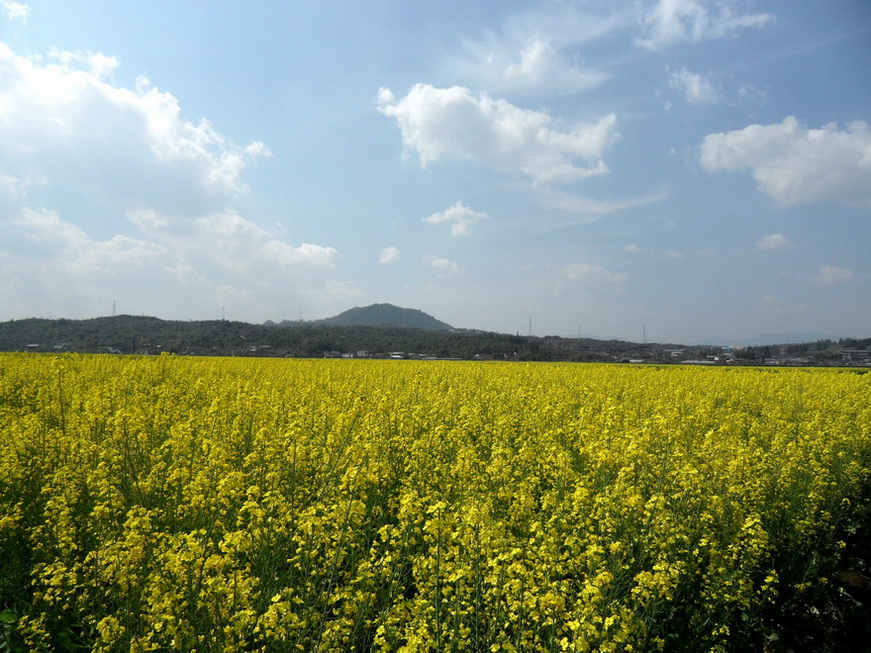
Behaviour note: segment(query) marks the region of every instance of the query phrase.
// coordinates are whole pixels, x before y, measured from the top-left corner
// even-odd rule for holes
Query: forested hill
[[[174,321],[148,317],[123,315],[82,320],[31,318],[0,323],[0,351],[66,352],[142,354],[170,353],[200,355],[303,357],[448,358],[494,360],[639,362],[724,364],[729,363],[813,365],[845,364],[863,366],[871,365],[871,339],[824,340],[810,343],[748,348],[727,352],[722,347],[688,346],[582,338],[540,337],[504,334],[472,330],[426,330],[418,328],[364,326],[331,326],[326,324],[302,323],[293,326],[261,325],[227,321]]]
[[[154,354],[163,352],[205,355],[246,355],[320,357],[327,355],[386,355],[399,352],[424,356],[456,358],[472,358],[479,354],[540,359],[546,356],[535,341],[525,337],[466,330],[461,331],[431,330],[398,327],[336,326],[314,323],[303,323],[291,326],[261,325],[227,321],[176,321],[147,317],[121,315],[83,320],[31,318],[0,323],[0,351],[60,352],[64,351]]]
[[[441,321],[426,313],[417,309],[402,308],[387,303],[369,305],[365,307],[355,307],[333,317],[311,322],[299,322],[284,320],[279,326],[321,325],[328,326],[361,326],[410,328],[437,331],[447,331],[455,329],[450,325]]]
[[[653,354],[660,346],[588,339],[543,338],[469,330],[427,330],[416,328],[361,326],[334,326],[306,322],[291,326],[261,325],[227,321],[174,321],[148,317],[121,315],[83,320],[31,318],[0,323],[0,351],[67,352],[154,354],[165,352],[180,354],[250,356],[317,357],[329,356],[527,360],[571,360],[610,361],[623,359],[645,352]]]

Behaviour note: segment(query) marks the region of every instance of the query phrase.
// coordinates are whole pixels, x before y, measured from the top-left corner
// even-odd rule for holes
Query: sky
[[[80,319],[121,313],[182,320],[224,319],[251,322],[325,318],[353,307],[385,302],[424,311],[456,327],[511,333],[690,343],[748,339],[762,333],[871,337],[871,5],[865,0],[505,0],[485,2],[439,0],[184,2],[65,2],[0,0],[0,321],[33,317]]]

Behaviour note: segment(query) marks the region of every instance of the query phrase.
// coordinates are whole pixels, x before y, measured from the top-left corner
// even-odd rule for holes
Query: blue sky
[[[871,6],[862,0],[685,0],[494,2],[230,2],[68,3],[0,0],[0,320],[39,317],[85,318],[117,313],[184,319],[274,320],[323,317],[379,301],[420,309],[456,326],[515,333],[556,334],[683,342],[746,338],[766,332],[871,337]]]

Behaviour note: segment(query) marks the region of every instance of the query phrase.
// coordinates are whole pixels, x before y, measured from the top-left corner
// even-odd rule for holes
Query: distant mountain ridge
[[[403,308],[387,303],[380,303],[362,307],[356,307],[345,311],[333,317],[306,322],[306,324],[313,324],[329,326],[356,326],[413,328],[430,331],[451,331],[455,328],[418,309]],[[282,326],[291,326],[301,323],[287,320],[278,324]]]

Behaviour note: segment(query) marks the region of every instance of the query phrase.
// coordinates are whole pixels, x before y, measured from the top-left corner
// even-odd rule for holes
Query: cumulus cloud
[[[139,311],[164,316],[169,309],[177,317],[193,317],[228,303],[252,316],[262,313],[265,306],[287,305],[290,298],[306,297],[307,304],[327,301],[326,284],[330,283],[338,253],[334,248],[304,243],[298,246],[290,245],[280,230],[266,230],[232,210],[202,216],[186,224],[184,229],[174,228],[169,219],[153,211],[131,211],[127,216],[131,223],[144,225],[145,239],[119,234],[103,239],[92,237],[85,229],[62,218],[56,210],[24,208],[13,218],[6,221],[0,252],[0,275],[14,269],[15,283],[2,287],[3,306],[44,315],[46,307],[63,317],[100,314],[96,302],[123,297],[127,306],[136,305]],[[31,308],[32,296],[40,299]]]
[[[197,227],[195,236],[196,240],[208,253],[211,263],[230,269],[243,269],[252,272],[266,263],[274,263],[283,268],[301,264],[332,267],[339,254],[334,248],[304,243],[299,246],[293,246],[283,240],[278,233],[264,229],[252,221],[243,217],[233,210],[229,210],[199,218],[195,222]]]
[[[401,259],[401,251],[396,246],[388,246],[381,250],[379,257],[379,263],[383,265],[393,263]]]
[[[784,205],[803,204],[827,201],[853,206],[871,206],[871,133],[864,120],[849,124],[845,130],[840,130],[835,122],[818,129],[808,129],[800,125],[797,119],[791,116],[776,125],[751,125],[740,130],[706,135],[701,146],[701,163],[709,171],[731,171],[751,169],[761,191]]]
[[[0,285],[0,303],[8,310],[21,314],[84,316],[99,314],[113,296],[142,312],[181,317],[214,314],[214,306],[230,301],[248,316],[262,314],[265,306],[296,304],[317,305],[346,294],[332,279],[339,253],[333,248],[309,243],[291,244],[280,227],[265,229],[232,208],[236,196],[247,191],[242,174],[254,161],[271,154],[261,141],[240,146],[214,129],[208,121],[191,122],[183,117],[179,100],[140,76],[133,88],[120,87],[111,82],[119,60],[101,53],[55,50],[43,55],[19,56],[6,44],[0,43],[0,256],[0,276],[12,280]],[[56,193],[73,195],[78,203],[59,211],[50,205]]]
[[[9,46],[0,42],[0,174],[15,179],[24,190],[45,185],[72,188],[117,209],[143,205],[181,213],[209,210],[247,189],[241,177],[243,169],[258,158],[269,155],[269,149],[259,141],[242,147],[217,132],[206,119],[195,123],[183,118],[178,99],[154,86],[142,77],[133,89],[116,86],[106,80],[119,64],[116,58],[99,53],[53,50],[46,56],[19,57]]]
[[[720,99],[720,95],[719,91],[710,81],[699,74],[693,73],[683,67],[681,70],[671,73],[669,82],[671,86],[683,94],[688,103],[698,105],[715,103]]]
[[[304,243],[295,247],[281,240],[269,240],[263,244],[263,251],[267,258],[278,263],[284,267],[297,265],[302,263],[311,265],[332,267],[338,255],[336,248]]]
[[[84,51],[69,51],[52,48],[48,54],[48,59],[58,61],[61,70],[69,72],[79,69],[87,71],[91,75],[101,80],[107,78],[120,64],[118,59],[100,52]]]
[[[446,276],[458,273],[461,271],[461,267],[455,262],[431,253],[424,255],[423,260],[429,264],[433,269],[439,272],[441,276]]]
[[[28,5],[12,1],[13,0],[0,0],[0,13],[4,14],[8,20],[21,20],[22,22],[26,22],[29,15],[30,9]]]
[[[641,4],[641,25],[642,37],[636,39],[635,44],[649,50],[657,50],[677,43],[688,42],[696,42],[725,36],[745,28],[756,28],[764,26],[774,20],[774,16],[770,14],[748,14],[737,12],[734,8],[738,3],[730,0],[715,3],[708,0],[657,0],[652,7],[650,1]],[[712,5],[716,5],[719,11],[714,11]]]
[[[476,211],[466,206],[460,200],[444,211],[435,213],[423,219],[426,222],[433,224],[451,223],[451,228],[450,232],[451,236],[468,236],[471,232],[470,225],[488,217],[486,213]]]
[[[62,220],[59,214],[52,210],[23,208],[20,218],[13,221],[18,228],[19,236],[33,243],[36,254],[48,258],[58,258],[65,261],[65,269],[71,273],[114,272],[120,268],[128,274],[132,268],[140,269],[153,264],[166,256],[167,250],[162,245],[145,240],[135,239],[119,234],[105,241],[93,239],[83,230],[77,226]]]
[[[812,278],[814,282],[821,285],[833,285],[849,281],[854,275],[852,270],[836,266],[821,266],[818,271],[817,275]]]
[[[486,92],[475,96],[465,87],[438,88],[425,84],[416,84],[403,99],[397,99],[389,89],[383,88],[378,93],[379,111],[397,121],[406,152],[416,152],[422,166],[443,158],[454,158],[472,160],[502,171],[523,174],[540,183],[571,183],[609,171],[601,157],[617,137],[617,118],[611,113],[592,125],[579,125],[568,131],[559,131],[552,117],[545,113],[520,108],[504,100],[491,98]],[[582,166],[576,164],[579,159],[587,164]]]
[[[600,266],[588,263],[573,263],[562,267],[562,276],[566,278],[586,285],[611,287],[617,293],[622,292],[622,285],[629,278],[627,274],[616,274],[611,272]]]
[[[46,315],[67,317],[82,314],[107,314],[111,299],[140,291],[144,279],[152,278],[155,295],[165,292],[167,278],[154,270],[162,270],[171,254],[160,244],[119,234],[104,239],[94,238],[78,226],[64,220],[58,212],[50,209],[33,209],[25,207],[15,216],[7,216],[0,245],[0,293],[3,308],[15,315]]]
[[[779,233],[766,235],[755,243],[758,250],[767,251],[792,248],[792,244],[786,236]]]
[[[335,249],[306,243],[295,247],[282,240],[279,234],[262,228],[231,210],[201,217],[194,221],[194,230],[182,235],[161,230],[168,222],[150,212],[130,214],[133,219],[150,220],[151,232],[148,240],[131,238],[120,234],[107,241],[95,240],[83,229],[62,219],[58,212],[47,209],[33,209],[24,207],[19,218],[13,220],[18,236],[38,245],[36,253],[45,256],[52,254],[64,261],[71,273],[85,269],[102,269],[108,271],[135,263],[156,262],[159,257],[167,268],[194,262],[204,269],[238,270],[242,267],[250,269],[261,269],[272,262],[280,267],[292,265],[332,266],[339,253]]]

